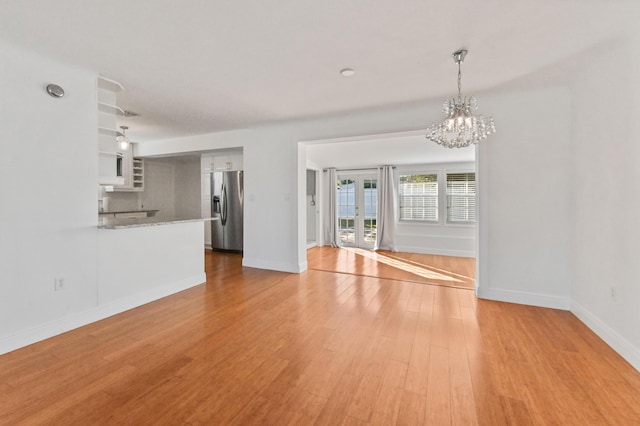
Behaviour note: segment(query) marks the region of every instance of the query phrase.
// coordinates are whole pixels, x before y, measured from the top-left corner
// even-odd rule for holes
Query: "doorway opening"
[[[393,199],[392,230],[393,252],[377,252],[376,266],[386,262],[386,267],[402,267],[418,275],[429,275],[431,282],[434,274],[419,268],[446,270],[436,264],[462,259],[464,264],[456,274],[465,277],[456,286],[468,288],[477,285],[478,270],[472,274],[466,273],[469,268],[477,269],[476,259],[479,254],[479,228],[476,216],[478,205],[474,193],[458,194],[458,186],[473,187],[478,174],[476,147],[448,150],[424,141],[424,130],[411,131],[306,141],[300,142],[299,157],[301,169],[298,176],[303,177],[304,167],[320,170],[335,170],[335,179],[328,179],[330,173],[319,173],[320,187],[317,195],[319,220],[318,245],[336,244],[350,250],[370,250],[375,248],[376,238],[379,234],[377,212],[378,168],[384,165],[393,166],[394,171],[391,177],[393,188],[386,197]],[[432,176],[431,192],[422,194],[407,180],[407,176]],[[313,270],[310,253],[319,252],[316,247],[300,255]],[[368,253],[358,252],[355,258],[368,257]],[[298,248],[306,249],[303,238]],[[334,213],[338,222],[331,226]],[[301,222],[298,229],[304,229],[305,223]],[[337,195],[331,193],[335,184]],[[364,196],[368,191],[375,193],[370,196]],[[299,215],[300,222],[305,219],[304,215]],[[457,182],[464,177],[468,178],[463,182]]]

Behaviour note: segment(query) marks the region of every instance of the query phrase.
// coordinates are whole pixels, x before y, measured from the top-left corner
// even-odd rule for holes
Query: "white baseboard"
[[[480,286],[477,290],[477,296],[480,298],[505,302],[521,304],[555,309],[568,310],[570,309],[570,299],[568,298],[542,294],[499,289],[487,288]]]
[[[571,303],[571,312],[621,356],[637,370],[640,371],[640,349],[634,345],[610,327],[594,314],[573,300]]]
[[[123,312],[145,304],[176,293],[206,282],[206,274],[202,273],[149,291],[132,295],[126,298],[103,304],[87,310],[69,315],[47,323],[21,331],[5,337],[0,338],[0,355],[63,333]]]
[[[431,248],[407,246],[396,246],[394,251],[403,252],[425,254],[439,255],[446,256],[465,257],[472,258],[476,257],[475,251],[471,250],[459,250],[436,248]]]
[[[306,261],[299,264],[292,264],[284,262],[277,262],[259,259],[254,259],[243,257],[242,264],[243,267],[249,267],[261,269],[271,270],[285,272],[296,273],[300,273],[306,269]],[[304,262],[304,270],[302,267]]]

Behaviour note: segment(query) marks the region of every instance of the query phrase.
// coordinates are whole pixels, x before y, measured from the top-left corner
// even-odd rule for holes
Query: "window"
[[[476,220],[476,200],[475,177],[475,173],[449,173],[447,176],[446,186],[447,202],[447,222],[452,223],[474,223]]]
[[[400,175],[399,184],[399,202],[400,220],[405,221],[424,221],[437,222],[439,218],[438,213],[438,174],[432,174]]]

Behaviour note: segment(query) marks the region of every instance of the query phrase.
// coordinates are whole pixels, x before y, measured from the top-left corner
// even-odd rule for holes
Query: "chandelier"
[[[461,91],[461,65],[468,51],[463,49],[457,51],[452,54],[454,60],[458,65],[458,99],[452,98],[444,102],[442,111],[447,116],[442,122],[433,124],[429,126],[426,138],[443,146],[449,148],[457,148],[466,147],[472,144],[476,144],[480,141],[486,139],[488,135],[493,134],[495,130],[494,122],[492,117],[474,116],[473,112],[477,110],[477,104],[476,100],[473,96],[462,98]]]

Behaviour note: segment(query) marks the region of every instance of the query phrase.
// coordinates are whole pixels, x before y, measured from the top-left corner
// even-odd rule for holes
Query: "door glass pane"
[[[338,224],[338,236],[342,244],[349,245],[355,244],[355,209],[356,204],[355,189],[355,180],[351,179],[338,179],[337,184],[337,200]]]
[[[377,224],[377,179],[363,179],[364,208],[363,209],[364,212],[363,244],[367,246],[373,246],[376,240]]]

